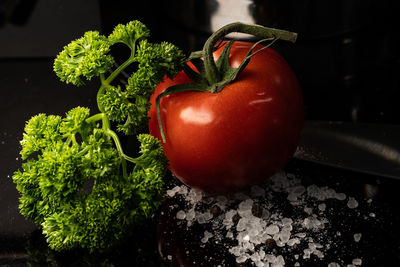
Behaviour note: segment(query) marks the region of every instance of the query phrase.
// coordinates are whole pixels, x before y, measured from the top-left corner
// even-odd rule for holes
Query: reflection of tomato
[[[189,186],[201,189],[208,192],[221,192],[233,190],[257,183],[270,176],[283,167],[294,153],[303,123],[304,112],[300,87],[294,74],[284,59],[271,49],[267,48],[255,55],[237,79],[217,93],[201,92],[180,92],[161,98],[161,119],[166,138],[164,145],[165,154],[169,160],[172,173]],[[149,124],[150,133],[161,140],[155,105],[155,98],[168,87],[177,84],[187,83],[191,80],[182,72],[174,80],[167,80],[157,87],[151,99],[152,106],[149,112],[150,119]],[[235,42],[230,53],[230,63],[233,68],[238,66],[252,45],[244,42]],[[214,55],[219,56],[221,48]]]

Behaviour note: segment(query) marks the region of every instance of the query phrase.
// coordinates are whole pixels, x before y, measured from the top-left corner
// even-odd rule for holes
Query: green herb
[[[77,107],[67,112],[65,117],[41,114],[32,117],[26,124],[20,153],[23,160],[22,169],[15,172],[13,178],[20,193],[20,212],[27,218],[41,225],[50,247],[56,250],[83,248],[93,251],[107,249],[113,246],[125,236],[131,227],[152,216],[162,202],[163,183],[162,178],[165,172],[167,163],[159,141],[147,134],[137,134],[146,122],[149,105],[149,98],[155,87],[166,76],[172,78],[180,71],[185,61],[185,57],[179,49],[169,43],[151,44],[146,39],[149,35],[149,31],[140,21],[134,21],[124,25],[118,25],[108,37],[102,35],[95,31],[86,32],[83,37],[72,42],[55,58],[54,69],[61,81],[79,86],[96,76],[100,78],[101,84],[97,95],[98,113],[91,116],[88,108]],[[136,134],[140,144],[140,156],[133,158],[125,154],[118,136],[111,128],[111,121],[115,122],[118,131],[124,134]],[[114,70],[114,60],[109,48],[116,43],[122,43],[129,47],[131,51],[129,58]],[[126,88],[122,89],[120,85],[114,85],[114,80],[131,64],[137,65],[137,69],[129,78]]]

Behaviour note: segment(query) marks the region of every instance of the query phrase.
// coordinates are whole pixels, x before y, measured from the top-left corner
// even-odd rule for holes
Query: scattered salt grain
[[[244,255],[242,255],[236,258],[236,260],[237,263],[243,263],[249,258]]]
[[[297,244],[300,244],[300,239],[296,238],[291,238],[293,239],[289,239],[287,243],[287,245],[291,247]]]
[[[326,208],[326,204],[324,203],[322,203],[318,205],[318,209],[323,212],[323,210],[324,212]]]
[[[346,199],[346,194],[342,193],[337,193],[335,196],[336,199],[342,201]]]
[[[347,204],[347,206],[351,209],[357,208],[358,207],[358,203],[356,199],[355,201],[355,198],[351,197],[349,197]]]
[[[247,217],[252,215],[252,211],[253,201],[252,199],[247,199],[243,201],[239,204],[238,210],[238,214],[242,217]]]
[[[267,234],[272,235],[277,234],[279,231],[279,227],[276,225],[271,225],[269,226],[265,229],[265,230]]]
[[[339,264],[335,262],[332,262],[328,264],[328,267],[340,267],[340,265]]]
[[[310,216],[310,217],[305,218],[302,224],[306,229],[320,229],[324,228],[324,221],[320,220],[319,220],[315,217],[314,216]]]
[[[352,264],[354,265],[358,265],[358,266],[362,265],[362,259],[358,258],[356,258],[352,260]]]
[[[168,192],[166,192],[169,197],[174,197],[176,193],[180,191],[181,187],[180,189],[180,186],[176,186],[172,189],[166,191]]]
[[[362,234],[361,233],[358,233],[354,234],[354,240],[355,242],[359,242],[362,236]]]
[[[312,208],[308,207],[304,207],[304,212],[310,215],[312,214]]]
[[[180,220],[184,220],[186,217],[186,213],[183,211],[181,210],[177,212],[176,217],[176,218]]]
[[[372,212],[368,214],[370,215],[369,216],[373,218],[377,217],[376,216],[376,214]]]
[[[210,238],[213,237],[213,234],[207,231],[205,231],[204,234],[204,236],[201,240],[202,243],[207,243]]]
[[[195,211],[194,209],[190,209],[186,214],[186,219],[187,221],[191,221],[195,219]]]

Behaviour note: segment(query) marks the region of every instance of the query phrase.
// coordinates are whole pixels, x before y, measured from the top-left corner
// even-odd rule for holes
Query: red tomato
[[[285,60],[274,50],[267,48],[252,57],[249,63],[236,80],[217,93],[187,91],[166,96],[160,100],[161,119],[166,139],[163,147],[170,164],[169,168],[174,175],[189,186],[213,193],[231,191],[258,183],[266,179],[284,167],[295,151],[303,124],[304,114],[301,91],[297,78]],[[149,128],[150,134],[161,140],[155,104],[156,97],[167,88],[172,85],[192,82],[182,71],[174,80],[167,79],[156,88],[151,100]],[[237,68],[253,44],[242,42],[234,42],[230,54],[230,65]],[[213,54],[217,59],[222,49],[220,49]],[[263,46],[258,45],[256,50]]]

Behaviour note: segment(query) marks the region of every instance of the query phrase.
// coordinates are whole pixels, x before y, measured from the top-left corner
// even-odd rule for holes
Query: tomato
[[[284,167],[295,151],[303,124],[304,116],[303,101],[299,84],[295,74],[284,59],[272,49],[266,48],[252,57],[249,63],[236,80],[225,86],[219,93],[189,91],[172,94],[160,99],[161,120],[166,139],[163,145],[166,156],[169,160],[169,168],[174,175],[188,186],[212,193],[227,192],[255,184],[263,181]],[[155,100],[158,95],[172,85],[192,82],[185,73],[181,71],[173,80],[167,79],[156,88],[151,100],[149,127],[150,134],[162,141],[157,118]],[[229,62],[232,67],[238,67],[253,44],[244,42],[235,42],[230,52]],[[213,54],[216,59],[220,55],[222,47]],[[257,45],[255,51],[263,46]]]

